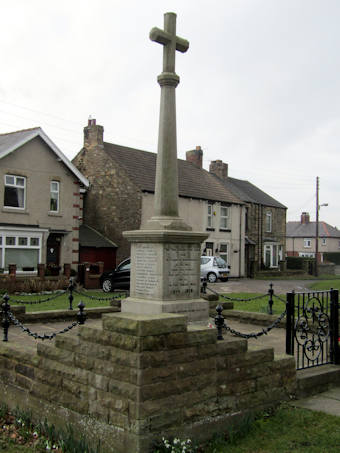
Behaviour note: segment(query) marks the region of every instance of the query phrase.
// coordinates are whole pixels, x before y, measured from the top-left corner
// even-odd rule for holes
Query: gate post
[[[292,292],[286,294],[286,354],[293,355],[294,355],[294,308],[295,294],[293,290]]]
[[[331,301],[330,299],[331,306],[330,304],[331,314],[331,347],[330,351],[331,359],[332,363],[336,364],[340,364],[340,359],[339,336],[339,291],[332,289],[330,291]]]

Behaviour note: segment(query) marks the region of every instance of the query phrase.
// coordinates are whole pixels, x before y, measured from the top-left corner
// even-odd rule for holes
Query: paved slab
[[[340,417],[340,387],[337,387],[317,395],[299,400],[292,403],[294,406],[312,410],[324,412],[328,414],[335,415]]]
[[[267,293],[269,288],[270,283],[273,283],[273,288],[276,294],[284,294],[293,290],[297,292],[308,291],[310,285],[319,280],[260,280],[243,278],[245,279],[231,279],[226,282],[220,282],[212,284],[208,284],[212,289],[220,293],[244,292],[259,293]]]

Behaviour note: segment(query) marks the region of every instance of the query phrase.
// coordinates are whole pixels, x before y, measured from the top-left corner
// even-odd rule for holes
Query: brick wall
[[[71,422],[75,432],[84,433],[94,446],[100,438],[102,442],[100,452],[116,452],[147,453],[154,440],[170,436],[206,440],[216,432],[226,431],[231,423],[235,423],[248,412],[260,410],[288,399],[296,392],[296,374],[294,357],[285,356],[274,358],[273,348],[262,349],[255,347],[249,348],[246,340],[231,337],[217,343],[215,329],[188,330],[186,317],[168,314],[149,316],[122,313],[103,316],[103,327],[80,326],[79,336],[58,336],[54,345],[39,342],[37,354],[4,343],[0,343],[0,373],[2,384],[0,399],[11,407],[30,408],[37,419],[41,420],[45,418],[60,427]]]

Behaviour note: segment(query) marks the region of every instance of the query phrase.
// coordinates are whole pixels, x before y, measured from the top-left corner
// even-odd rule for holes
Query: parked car
[[[201,272],[201,279],[206,278],[209,283],[214,283],[219,279],[222,281],[228,281],[228,276],[230,272],[230,267],[221,257],[215,256],[201,256],[201,267],[200,265]]]
[[[115,270],[103,273],[100,278],[100,285],[104,292],[110,292],[116,289],[130,289],[130,280],[131,260],[128,258],[120,263]],[[213,256],[201,256],[201,281],[205,278],[211,283],[216,282],[218,278],[222,281],[227,281],[230,268],[222,258]]]
[[[100,278],[100,285],[104,292],[109,292],[115,289],[130,289],[130,276],[131,262],[130,257],[120,263],[115,270],[103,273]]]

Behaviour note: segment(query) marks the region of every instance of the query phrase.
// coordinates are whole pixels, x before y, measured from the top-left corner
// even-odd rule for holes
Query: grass
[[[232,300],[235,310],[247,311],[251,312],[264,313],[268,313],[268,304],[269,296],[267,295],[259,299],[252,300],[248,301],[238,301]],[[247,299],[256,297],[261,294],[255,293],[229,293],[225,296],[235,299]],[[276,298],[274,296],[273,301],[273,307],[272,305],[273,314],[281,314],[285,309],[285,304]],[[221,295],[220,297],[220,301],[228,301],[228,299],[224,299]],[[281,294],[280,297],[285,301],[286,296]]]
[[[332,288],[335,289],[340,290],[340,278],[334,278],[329,280],[318,282],[316,282],[310,285],[310,288],[313,290],[328,290]]]
[[[84,296],[74,293],[74,298],[72,304],[75,310],[80,301],[84,302],[86,308],[95,307],[106,307],[110,305],[110,296],[116,298],[118,294],[122,294],[122,298],[125,297],[124,293],[103,293],[101,290],[88,292],[82,291],[93,297],[98,299],[94,300]],[[67,310],[69,307],[69,293],[59,295],[57,298],[50,301],[44,302],[40,304],[25,304],[26,308],[26,312],[46,311],[55,310]],[[9,305],[22,305],[15,302],[15,299],[22,301],[34,301],[47,299],[53,296],[55,294],[50,294],[42,295],[38,294],[26,295],[22,295],[10,294]],[[108,300],[98,300],[100,298],[106,299]]]
[[[213,441],[204,449],[204,453],[308,453],[338,453],[340,450],[340,440],[339,417],[299,408],[294,408],[284,403],[274,414],[264,414],[251,423],[246,424],[238,431],[230,431],[223,437],[218,438]]]

